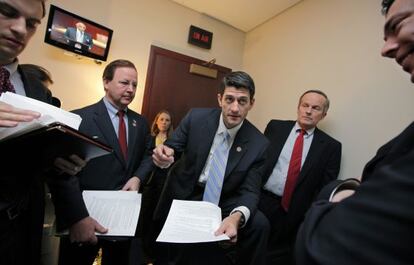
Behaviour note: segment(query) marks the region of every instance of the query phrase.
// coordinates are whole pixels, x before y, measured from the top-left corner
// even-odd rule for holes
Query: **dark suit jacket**
[[[306,212],[322,187],[329,182],[337,178],[340,169],[341,153],[341,143],[336,140],[317,128],[315,128],[313,139],[305,161],[301,170],[293,193],[286,220],[287,227],[285,229],[289,232],[295,233],[299,225],[302,221]],[[265,169],[265,178],[263,183],[265,184],[270,176],[278,160],[283,147],[296,121],[271,120],[268,124],[264,133],[268,138],[270,142],[267,152],[267,159]],[[264,214],[268,216],[265,210],[263,210]]]
[[[40,260],[40,248],[43,224],[44,200],[43,174],[46,169],[42,167],[43,163],[41,153],[44,148],[35,142],[27,143],[24,146],[20,145],[15,145],[11,148],[6,147],[7,143],[2,142],[0,146],[0,159],[1,163],[0,186],[0,209],[2,213],[11,205],[21,205],[20,211],[21,215],[19,218],[24,220],[17,222],[6,222],[3,214],[0,224],[1,237],[2,243],[0,251],[1,255],[0,260],[0,264],[11,264],[7,258],[16,255],[26,260],[28,264],[38,264]],[[48,103],[50,103],[51,98],[46,89],[40,81],[40,80],[29,78],[23,70],[19,67],[18,69],[25,88],[26,96],[32,98]],[[21,253],[23,242],[20,242],[19,249],[3,249],[4,245],[12,246],[16,236],[15,231],[17,230],[24,231],[25,235],[24,241],[25,245],[23,257]],[[4,152],[4,150],[12,150],[12,153]]]
[[[72,27],[68,27],[70,28],[67,28],[64,35],[69,39],[75,41],[76,41],[76,31],[77,29]],[[83,35],[83,39],[82,43],[88,45],[90,50],[91,46],[92,48],[93,43],[92,36],[88,33],[85,31]]]
[[[362,183],[353,196],[339,203],[329,203],[326,198],[322,198],[312,206],[299,232],[296,247],[296,257],[298,265],[331,264],[339,265],[360,264],[383,264],[404,265],[413,264],[414,254],[412,245],[414,233],[414,143],[414,123],[413,123],[397,137],[379,149],[377,155],[367,164],[362,177]]]
[[[181,156],[170,171],[170,174],[166,181],[158,206],[156,210],[155,217],[165,218],[168,213],[172,200],[177,199],[184,200],[195,199],[194,195],[197,189],[200,189],[198,181],[207,160],[219,123],[219,118],[221,113],[221,109],[193,109],[187,114],[173,134],[164,144],[174,149],[176,153]],[[227,216],[235,207],[242,206],[246,206],[250,211],[252,215],[255,213],[259,197],[265,156],[265,152],[268,142],[264,136],[247,120],[246,119],[237,134],[229,153],[219,205],[222,210],[223,216]]]
[[[129,109],[126,113],[128,117],[128,161],[125,161],[120,148],[117,136],[109,116],[103,100],[94,104],[74,111],[73,112],[81,116],[82,120],[79,131],[113,148],[114,152],[108,155],[96,158],[88,162],[86,166],[78,175],[81,190],[119,190],[133,176],[138,176],[143,184],[147,176],[153,168],[152,159],[152,143],[147,122],[141,115]],[[75,215],[79,218],[84,217],[86,212],[83,202],[76,191],[72,191],[74,194],[70,201],[62,201],[59,203],[73,205],[71,208],[78,211],[77,213],[71,213],[67,218],[72,219]],[[63,216],[67,215],[67,209],[60,214]],[[63,225],[71,220],[67,220],[60,225]]]

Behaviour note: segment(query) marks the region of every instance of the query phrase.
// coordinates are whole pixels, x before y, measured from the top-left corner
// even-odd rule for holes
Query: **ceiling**
[[[224,22],[240,30],[247,32],[282,12],[288,8],[303,0],[171,0],[174,2]]]

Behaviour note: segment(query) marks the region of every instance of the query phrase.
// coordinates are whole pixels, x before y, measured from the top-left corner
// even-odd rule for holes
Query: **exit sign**
[[[191,24],[189,32],[188,43],[198,46],[202,48],[209,49],[211,48],[213,33],[197,27],[196,27],[192,25]]]

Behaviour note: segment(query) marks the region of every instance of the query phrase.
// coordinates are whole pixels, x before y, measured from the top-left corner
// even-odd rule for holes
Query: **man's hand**
[[[152,154],[154,164],[161,168],[168,168],[174,161],[174,150],[162,144],[159,144],[153,151],[153,156]]]
[[[73,243],[77,242],[81,246],[82,243],[91,244],[96,244],[98,240],[95,234],[95,232],[103,233],[101,234],[107,233],[108,229],[105,228],[99,224],[96,220],[91,217],[85,217],[70,227],[70,242]]]
[[[40,113],[28,110],[25,110],[18,108],[13,107],[13,106],[6,103],[0,101],[0,127],[15,127],[17,126],[19,122],[29,122],[40,117],[41,115]]]
[[[140,180],[137,176],[133,176],[133,177],[129,179],[125,185],[123,186],[122,190],[125,191],[138,191],[140,186]]]
[[[74,154],[73,154],[69,156],[69,159],[65,159],[60,157],[55,159],[54,164],[54,165],[59,172],[68,174],[73,176],[77,174],[86,166],[87,162],[78,156]]]
[[[217,231],[215,233],[216,236],[223,234],[225,234],[230,238],[230,242],[235,243],[237,242],[237,235],[238,229],[242,215],[240,212],[237,211],[235,212],[224,219],[221,224]]]

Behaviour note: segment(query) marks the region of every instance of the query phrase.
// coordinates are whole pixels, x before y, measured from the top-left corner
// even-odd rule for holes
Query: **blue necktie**
[[[230,136],[226,130],[218,135],[220,138],[211,158],[211,163],[205,188],[203,196],[203,201],[207,201],[218,205],[220,198],[227,161],[227,159],[229,152],[229,142]]]

